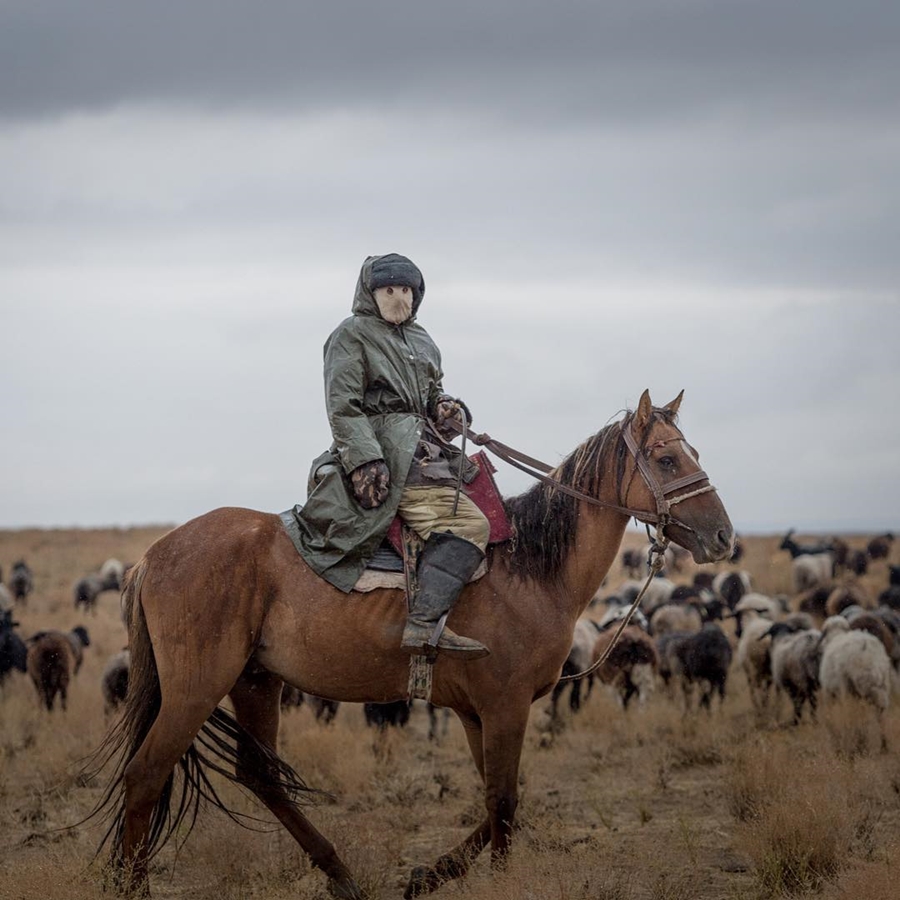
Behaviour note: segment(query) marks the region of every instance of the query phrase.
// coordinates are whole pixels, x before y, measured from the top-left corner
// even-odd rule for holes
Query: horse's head
[[[665,536],[689,551],[697,563],[705,563],[728,558],[733,553],[734,531],[727,513],[718,495],[700,466],[698,454],[675,424],[683,393],[661,409],[652,406],[648,390],[643,392],[637,409],[623,425],[623,435],[634,456],[634,467],[628,480],[624,498],[626,506],[653,511],[663,519]]]

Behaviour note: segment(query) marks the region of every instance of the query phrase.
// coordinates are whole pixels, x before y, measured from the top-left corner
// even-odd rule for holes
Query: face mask
[[[374,292],[374,297],[380,313],[384,320],[393,324],[400,324],[406,321],[410,316],[412,311],[413,293],[410,288],[402,286],[387,286],[378,288]]]

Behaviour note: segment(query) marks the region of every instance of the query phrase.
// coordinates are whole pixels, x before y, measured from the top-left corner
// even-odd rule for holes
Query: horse
[[[223,773],[258,796],[327,877],[327,888],[333,897],[358,900],[365,895],[331,842],[308,820],[299,803],[312,791],[276,753],[282,683],[338,701],[384,703],[409,698],[410,656],[399,645],[408,607],[397,589],[343,593],[315,574],[297,553],[277,514],[223,507],[196,518],[157,540],[127,576],[123,599],[132,656],[131,680],[123,717],[98,750],[100,764],[116,753],[119,762],[94,815],[105,810],[113,818],[103,842],[111,842],[114,880],[123,891],[149,892],[148,861],[185,821],[192,824],[201,795],[226,808],[206,777],[206,767]],[[502,868],[510,850],[517,799],[519,764],[532,702],[553,690],[570,649],[576,621],[588,605],[616,557],[630,517],[635,515],[690,551],[698,564],[725,559],[732,553],[733,528],[721,501],[675,421],[683,394],[662,408],[654,407],[646,390],[637,407],[580,444],[558,467],[523,494],[505,501],[517,537],[515,543],[492,548],[488,573],[465,589],[449,616],[450,626],[492,648],[489,657],[467,662],[439,654],[433,666],[432,702],[452,709],[461,722],[484,789],[486,816],[466,838],[431,865],[414,867],[404,896],[418,896],[466,874],[473,859],[490,843],[492,865]],[[181,768],[186,784],[174,791],[174,769]],[[219,706],[227,695],[234,715]]]

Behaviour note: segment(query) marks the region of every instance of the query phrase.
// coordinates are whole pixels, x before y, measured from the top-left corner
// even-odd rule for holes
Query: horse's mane
[[[509,567],[512,574],[548,585],[558,582],[575,540],[580,501],[543,482],[539,482],[522,494],[504,500],[505,510],[515,532],[515,543],[509,558]],[[617,503],[623,505],[622,484],[628,452],[620,433],[631,424],[634,413],[629,410],[621,420],[609,424],[578,446],[550,475],[558,481],[587,495],[598,496],[602,479],[610,472],[615,472]],[[665,409],[654,408],[651,420],[671,423],[674,417]],[[644,437],[651,432],[647,427]]]

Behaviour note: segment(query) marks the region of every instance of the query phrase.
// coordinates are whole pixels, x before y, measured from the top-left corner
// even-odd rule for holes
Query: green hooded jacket
[[[285,526],[302,556],[312,569],[342,591],[350,591],[386,534],[394,518],[426,417],[432,415],[442,390],[441,354],[424,328],[415,321],[425,288],[420,271],[405,257],[393,254],[365,259],[356,288],[351,317],[344,320],[328,338],[323,352],[326,408],[334,442],[331,448],[312,463],[307,504],[285,515]],[[410,285],[414,296],[411,317],[398,326],[382,319],[372,291],[386,282],[387,272],[414,271],[419,283]],[[356,502],[348,474],[363,463],[384,459],[392,476],[388,499],[378,508],[365,510]],[[443,451],[455,473],[463,459],[455,446]],[[469,482],[477,475],[477,466],[465,459],[464,481]]]

